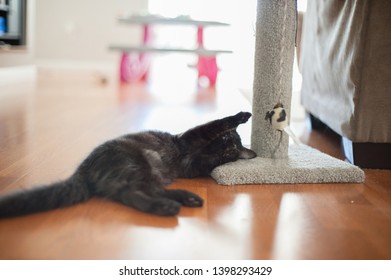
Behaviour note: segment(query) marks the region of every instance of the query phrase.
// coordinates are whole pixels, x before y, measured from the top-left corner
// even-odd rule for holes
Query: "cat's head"
[[[232,150],[236,150],[237,152],[238,159],[249,159],[253,158],[257,156],[255,152],[247,148],[242,145],[241,138],[237,131],[235,129],[227,132],[220,137],[221,140],[218,139],[218,143],[220,141],[224,148],[225,146],[226,151]]]
[[[206,147],[207,153],[216,154],[220,155],[223,162],[234,161],[240,159],[250,159],[256,157],[256,153],[253,151],[243,146],[241,140],[240,136],[237,132],[235,128],[226,132],[215,139]]]

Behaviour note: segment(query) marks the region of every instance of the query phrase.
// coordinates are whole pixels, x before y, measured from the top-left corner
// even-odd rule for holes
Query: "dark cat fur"
[[[183,190],[168,190],[164,188],[177,178],[191,178],[209,175],[212,170],[219,165],[239,159],[248,159],[257,156],[254,152],[242,146],[240,137],[236,131],[237,126],[246,122],[251,117],[251,113],[241,112],[236,115],[217,120],[198,126],[179,135],[151,131],[127,135],[108,141],[94,149],[90,155],[84,160],[71,177],[64,181],[26,191],[18,192],[0,199],[0,218],[12,217],[46,211],[57,208],[61,208],[85,201],[93,197],[99,197],[115,201],[148,213],[164,216],[176,215],[179,211],[181,206],[194,207],[199,207],[203,206],[203,200],[196,194]]]

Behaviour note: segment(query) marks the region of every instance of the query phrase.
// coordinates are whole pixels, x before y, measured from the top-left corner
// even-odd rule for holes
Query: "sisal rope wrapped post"
[[[265,118],[266,115],[280,100],[284,106],[288,115],[289,121],[290,112],[292,85],[292,78],[296,28],[296,0],[258,0],[257,7],[255,59],[254,70],[252,121],[251,149],[255,151],[259,157],[268,158],[284,158],[288,157],[288,152],[289,138],[287,134],[273,129],[269,122]]]

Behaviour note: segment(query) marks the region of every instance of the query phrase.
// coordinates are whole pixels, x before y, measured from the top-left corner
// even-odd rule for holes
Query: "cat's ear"
[[[242,147],[239,152],[239,159],[248,159],[255,158],[257,156],[255,152],[251,150],[244,147]]]

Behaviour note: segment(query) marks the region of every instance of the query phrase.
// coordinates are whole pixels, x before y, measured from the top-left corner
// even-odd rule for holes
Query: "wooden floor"
[[[165,218],[150,216],[114,203],[97,199],[66,209],[0,221],[0,259],[391,259],[391,171],[365,170],[367,180],[362,184],[249,185],[227,187],[218,185],[210,178],[176,181],[171,188],[183,188],[197,193],[205,199],[205,205],[198,209],[183,208],[178,217]],[[152,128],[177,132],[210,119],[250,108],[239,97],[222,86],[216,91],[186,92],[176,97],[169,91],[159,92],[143,85],[120,86],[114,80],[107,83],[92,73],[58,73],[50,71],[39,71],[36,82],[28,81],[0,86],[0,196],[18,189],[51,182],[67,177],[92,148],[104,141],[122,134]],[[300,137],[304,142],[341,159],[341,149],[337,137],[330,132],[314,132],[306,129]],[[248,127],[243,128],[243,138],[248,140]]]

